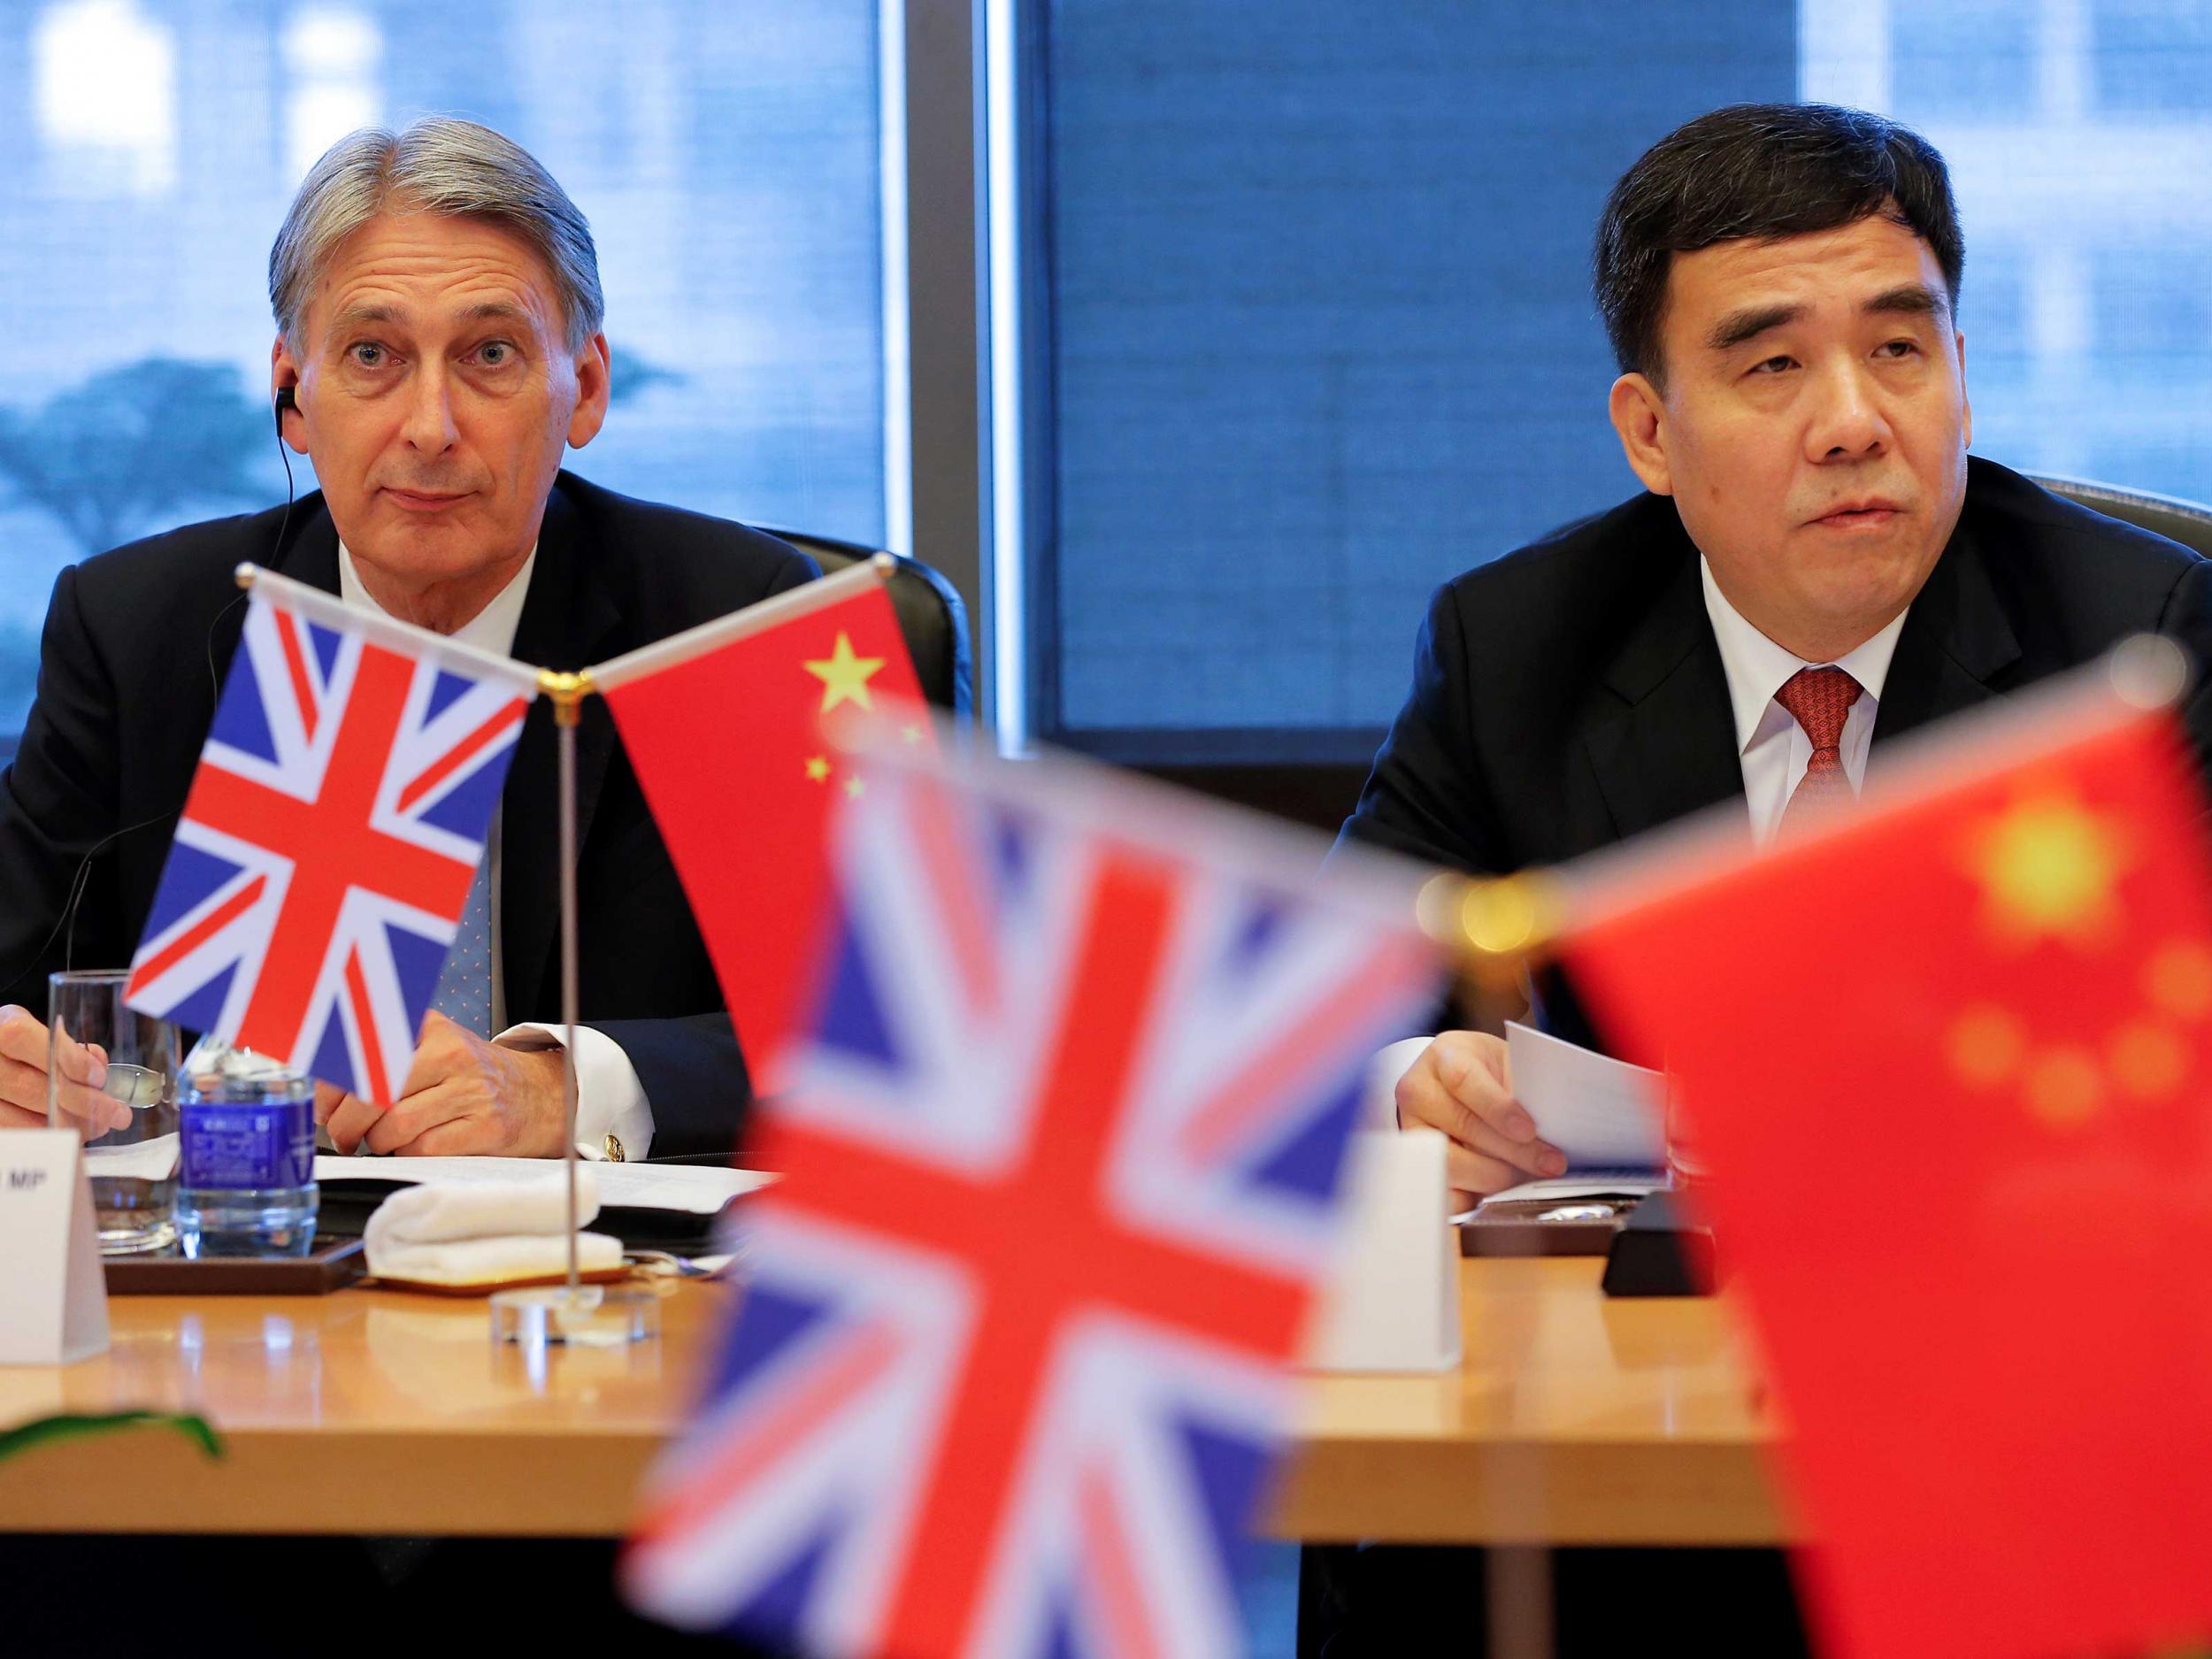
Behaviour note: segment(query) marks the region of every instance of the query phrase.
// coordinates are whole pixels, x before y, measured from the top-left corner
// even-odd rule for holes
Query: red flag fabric
[[[756,1090],[772,1093],[797,1002],[809,982],[830,890],[826,837],[833,802],[866,787],[835,741],[841,728],[872,718],[889,722],[907,743],[931,746],[934,736],[895,615],[879,576],[864,566],[782,595],[593,671],[687,895],[724,991]]]
[[[1941,738],[1897,803],[1734,867],[1624,868],[1563,953],[1604,1029],[1671,1068],[1700,1155],[1716,1173],[1709,1198],[1718,1251],[1752,1313],[1789,1427],[1782,1458],[1814,1545],[1799,1561],[1814,1627],[1843,1655],[2057,1655],[2139,1652],[2212,1633],[2212,922],[2202,793],[2171,715],[2128,707],[2099,684]]]

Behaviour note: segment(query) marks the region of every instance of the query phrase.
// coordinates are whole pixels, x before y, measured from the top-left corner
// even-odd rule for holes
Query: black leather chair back
[[[2212,557],[2212,508],[2180,498],[2129,488],[2054,476],[2029,475],[2036,484],[2070,501],[2173,540],[2207,557]]]
[[[926,700],[960,717],[972,709],[972,666],[964,608],[958,593],[942,575],[921,562],[893,554],[895,566],[887,587]],[[826,576],[876,556],[878,550],[856,543],[801,532],[769,528],[769,533],[814,558]]]

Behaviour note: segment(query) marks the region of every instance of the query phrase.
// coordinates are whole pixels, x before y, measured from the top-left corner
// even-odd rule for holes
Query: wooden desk
[[[111,1350],[71,1368],[0,1368],[0,1425],[54,1412],[150,1408],[201,1412],[225,1438],[227,1456],[213,1463],[178,1434],[142,1428],[41,1448],[0,1463],[0,1530],[614,1536],[626,1530],[639,1479],[656,1450],[680,1425],[726,1294],[712,1286],[668,1283],[661,1340],[619,1350],[548,1351],[534,1367],[521,1349],[491,1344],[487,1302],[355,1288],[323,1297],[117,1297],[111,1300]]]
[[[1290,1473],[1272,1531],[1312,1540],[1586,1544],[1776,1544],[1788,1536],[1764,1475],[1762,1449],[1775,1432],[1771,1410],[1759,1402],[1727,1303],[1712,1299],[1607,1299],[1599,1292],[1600,1259],[1463,1260],[1460,1284],[1465,1358],[1459,1372],[1435,1377],[1317,1377],[1300,1425],[1302,1455]]]
[[[147,1407],[201,1411],[226,1436],[227,1456],[212,1463],[180,1437],[147,1429],[48,1447],[0,1463],[0,1531],[236,1532],[611,1536],[624,1531],[641,1471],[684,1415],[724,1294],[714,1286],[668,1285],[661,1342],[625,1350],[553,1352],[534,1369],[520,1350],[490,1346],[485,1304],[357,1289],[323,1298],[115,1298],[111,1353],[71,1369],[0,1368],[0,1425],[52,1412]],[[1710,1302],[1608,1302],[1598,1294],[1595,1260],[1465,1262],[1461,1284],[1468,1363],[1448,1377],[1316,1378],[1310,1382],[1298,1457],[1271,1530],[1290,1538],[1469,1541],[1772,1543],[1784,1535],[1761,1469],[1760,1447],[1772,1430],[1755,1404],[1723,1308]]]

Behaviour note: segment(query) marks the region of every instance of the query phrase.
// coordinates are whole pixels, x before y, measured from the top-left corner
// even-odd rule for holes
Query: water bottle
[[[175,1224],[181,1248],[187,1256],[301,1256],[311,1249],[319,1198],[314,1179],[313,1080],[272,1058],[206,1036],[196,1044],[182,1067],[177,1085],[180,1149]]]

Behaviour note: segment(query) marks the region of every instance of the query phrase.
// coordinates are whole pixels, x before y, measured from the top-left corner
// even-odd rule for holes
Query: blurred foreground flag
[[[403,1085],[476,873],[523,720],[537,687],[537,670],[345,605],[336,597],[267,572],[256,572],[242,630],[131,971],[126,994],[131,1007],[274,1057],[381,1107]]]
[[[632,1599],[661,1618],[831,1655],[1232,1655],[1242,1642],[1232,1572],[1283,1431],[1291,1361],[1333,1248],[1340,1175],[1371,1052],[1433,1002],[1442,958],[1412,925],[1419,872],[1340,863],[1323,879],[1317,841],[1071,763],[962,764],[895,746],[872,757],[837,829],[840,925],[824,956],[811,1033],[792,1050],[788,1094],[763,1115],[762,1163],[787,1173],[749,1211],[747,1288],[698,1422],[659,1468],[624,1568]]]
[[[1845,1659],[2107,1655],[2177,1650],[2212,1634],[2212,879],[2200,783],[2170,704],[2184,672],[2172,646],[2136,641],[2105,667],[1955,724],[1891,777],[1886,804],[1755,860],[1724,867],[1687,842],[1570,887],[1565,960],[1602,1024],[1631,1048],[1666,1056],[1705,1164],[1719,1254],[1748,1302],[1788,1425],[1783,1462],[1813,1548],[1801,1561],[1814,1628]]]
[[[606,700],[710,951],[757,1094],[780,1088],[779,1062],[830,890],[827,834],[833,805],[862,787],[850,762],[832,740],[872,719],[888,723],[903,741],[927,748],[934,736],[881,572],[871,562],[772,598],[591,669],[591,681]]]

